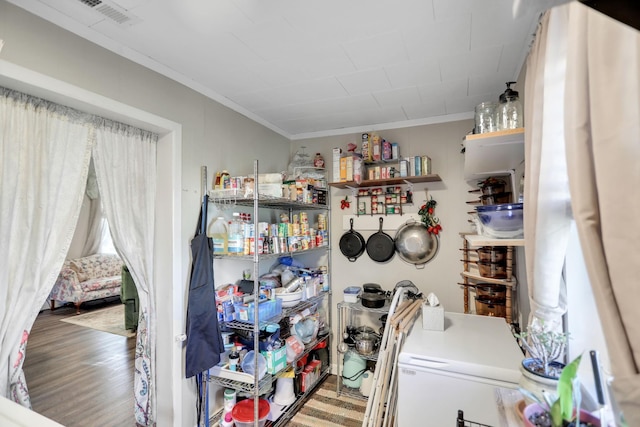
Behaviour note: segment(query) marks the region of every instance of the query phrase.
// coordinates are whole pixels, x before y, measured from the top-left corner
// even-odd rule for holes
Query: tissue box
[[[442,305],[434,306],[430,306],[427,304],[422,304],[422,314],[423,330],[444,331],[444,309]]]
[[[286,357],[286,347],[283,346],[278,349],[270,351],[261,351],[261,354],[265,357],[267,364],[267,373],[274,375],[287,366]]]

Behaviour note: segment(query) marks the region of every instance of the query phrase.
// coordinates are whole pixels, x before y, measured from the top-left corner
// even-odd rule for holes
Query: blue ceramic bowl
[[[523,203],[508,203],[504,204],[477,206],[476,209],[478,218],[483,228],[483,233],[491,237],[502,238],[519,238],[523,236]]]

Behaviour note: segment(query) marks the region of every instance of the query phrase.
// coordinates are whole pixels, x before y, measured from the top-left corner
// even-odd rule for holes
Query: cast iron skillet
[[[365,247],[365,241],[362,235],[358,232],[353,230],[353,220],[351,217],[350,222],[350,230],[342,235],[339,243],[340,249],[343,255],[347,257],[350,262],[355,262],[358,257],[363,254]]]
[[[382,228],[383,223],[383,219],[381,216],[379,220],[380,224],[379,231],[370,236],[367,241],[366,248],[368,255],[373,261],[380,262],[385,262],[391,259],[395,252],[395,246],[393,238],[384,232]]]

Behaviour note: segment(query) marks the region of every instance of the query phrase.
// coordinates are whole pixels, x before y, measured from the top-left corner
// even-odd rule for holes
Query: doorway
[[[154,241],[154,268],[157,315],[156,330],[150,331],[156,338],[155,372],[169,373],[156,376],[155,386],[156,408],[165,408],[161,413],[156,409],[157,426],[180,426],[182,418],[182,344],[173,339],[184,332],[184,295],[181,284],[186,283],[186,274],[182,270],[181,214],[181,125],[163,118],[16,65],[0,59],[0,85],[124,123],[158,133],[156,173],[157,181],[155,214],[156,222]],[[155,333],[163,330],[163,335]]]

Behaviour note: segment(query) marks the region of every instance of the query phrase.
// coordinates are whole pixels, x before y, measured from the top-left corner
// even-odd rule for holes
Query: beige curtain
[[[590,280],[605,335],[614,376],[613,391],[629,426],[640,426],[640,308],[640,285],[636,269],[640,260],[640,225],[638,219],[640,212],[640,33],[579,3],[569,5],[569,46],[567,58],[565,130],[566,134],[567,156],[573,211]]]

